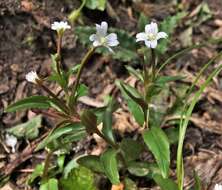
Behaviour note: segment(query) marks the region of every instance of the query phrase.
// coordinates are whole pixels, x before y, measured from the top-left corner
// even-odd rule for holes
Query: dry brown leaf
[[[8,183],[4,186],[1,188],[0,189],[1,190],[18,190],[18,188],[16,188],[13,184],[9,182],[10,183]]]
[[[22,0],[21,3],[21,7],[23,11],[29,12],[33,10],[33,5],[32,1],[26,0]]]

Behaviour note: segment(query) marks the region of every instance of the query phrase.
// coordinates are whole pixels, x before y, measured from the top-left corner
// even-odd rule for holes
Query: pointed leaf
[[[109,101],[108,106],[107,106],[103,116],[103,124],[102,133],[113,142],[115,143],[115,140],[112,128],[113,123],[112,120],[112,115],[113,111],[115,111],[117,107],[117,105],[115,101],[111,98]]]
[[[140,154],[141,153],[143,149],[143,145],[140,143],[136,141],[129,138],[125,138],[125,140],[124,138],[120,144],[120,148],[123,153],[125,158],[128,162],[130,161],[137,160],[135,159],[139,158]]]
[[[32,118],[28,121],[25,123],[20,124],[7,130],[8,133],[12,134],[17,137],[19,138],[23,137],[30,140],[35,138],[38,137],[39,131],[39,129],[37,128],[41,127],[42,116],[40,115],[37,116]]]
[[[100,160],[104,169],[104,171],[107,177],[108,177],[112,184],[118,184],[120,183],[118,169],[116,155],[116,151],[112,149],[109,149],[101,155]]]
[[[97,131],[98,130],[97,127],[97,118],[95,114],[90,110],[84,110],[84,111],[81,116],[81,121],[84,126],[85,126],[88,133],[93,133]]]
[[[77,167],[76,167],[71,170],[66,178],[62,178],[60,179],[61,189],[64,190],[96,190],[96,188],[94,180],[95,177],[92,172],[88,169],[84,167],[79,166]]]
[[[135,119],[140,126],[142,126],[144,122],[144,118],[143,116],[144,114],[142,109],[141,106],[130,97],[128,95],[125,91],[120,84],[120,81],[116,81],[116,85],[118,86],[121,91],[122,95],[127,103],[129,110],[133,115]]]
[[[127,168],[130,173],[136,176],[142,177],[143,176],[147,176],[150,172],[149,164],[144,162],[131,162],[128,166],[128,168]]]
[[[8,112],[14,112],[20,110],[34,108],[42,109],[46,109],[52,106],[50,105],[51,99],[45,96],[30,96],[32,97],[28,97],[18,101],[15,103],[14,103],[7,107],[5,111]]]
[[[93,155],[88,155],[86,156],[80,157],[77,161],[77,163],[83,166],[92,170],[92,171],[104,173],[103,167],[100,161],[100,160],[99,156]]]
[[[36,150],[37,151],[45,147],[50,143],[53,141],[58,139],[63,136],[72,134],[76,136],[74,137],[78,137],[75,139],[78,140],[84,135],[84,132],[85,128],[79,123],[75,123],[77,124],[69,124],[65,126],[58,128],[55,130],[50,134],[42,141],[40,143],[37,147]]]
[[[155,174],[153,178],[157,184],[161,187],[161,190],[178,190],[177,184],[172,180],[168,178],[163,178],[161,175]]]
[[[49,179],[46,183],[41,184],[40,189],[41,190],[58,190],[58,183],[57,179],[53,178]]]
[[[163,177],[166,178],[167,178],[169,172],[170,158],[170,148],[168,139],[166,135],[161,128],[157,127],[152,127],[151,129],[147,131],[143,134],[143,138],[145,142],[145,143],[153,154],[161,171]]]

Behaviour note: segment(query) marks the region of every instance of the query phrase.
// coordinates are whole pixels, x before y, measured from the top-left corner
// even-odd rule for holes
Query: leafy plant
[[[53,190],[64,189],[69,190],[80,189],[96,190],[94,175],[104,175],[112,184],[118,186],[124,184],[126,189],[136,189],[136,184],[129,177],[133,176],[144,177],[155,182],[164,190],[169,190],[183,189],[184,172],[182,154],[183,144],[187,127],[194,107],[198,99],[212,79],[222,70],[222,66],[218,66],[209,76],[194,96],[191,102],[187,101],[201,75],[213,61],[220,57],[221,52],[203,67],[190,88],[177,94],[172,105],[167,105],[166,99],[170,96],[170,85],[179,80],[183,80],[185,76],[161,76],[162,69],[174,59],[195,48],[199,48],[207,44],[196,45],[178,52],[162,63],[157,64],[157,55],[166,51],[167,43],[162,41],[158,46],[159,39],[168,37],[166,33],[159,31],[156,22],[145,26],[145,32],[138,33],[135,39],[125,31],[112,28],[108,31],[108,25],[105,21],[96,26],[96,30],[91,27],[76,27],[75,33],[78,37],[80,42],[89,48],[79,65],[64,70],[61,61],[62,56],[61,51],[64,32],[71,27],[65,22],[54,22],[51,28],[57,32],[57,52],[51,56],[52,62],[52,72],[48,77],[43,78],[33,71],[26,75],[27,80],[46,92],[48,96],[31,96],[10,105],[5,111],[12,112],[28,109],[44,109],[44,113],[54,118],[57,122],[46,137],[37,145],[36,151],[46,149],[46,157],[44,163],[37,165],[29,180],[30,185],[37,182],[40,190]],[[128,108],[135,120],[141,128],[141,133],[133,138],[126,137],[118,138],[113,128],[113,113],[120,107],[113,97],[108,97],[105,102],[105,106],[101,108],[78,108],[79,97],[86,95],[89,90],[80,80],[86,64],[95,52],[105,55],[112,52],[113,58],[124,62],[135,61],[141,64],[141,69],[136,69],[130,66],[125,66],[131,76],[137,79],[140,88],[134,87],[120,80],[116,80],[116,84],[127,104]],[[95,133],[107,143],[107,148],[99,155],[82,155],[66,163],[66,154],[71,152],[73,143],[77,142],[87,136]],[[41,123],[41,114],[31,120],[8,130],[8,132],[18,137],[35,138],[38,134],[38,128]],[[177,183],[172,180],[170,174],[171,158],[170,145],[178,142],[177,161]],[[161,25],[161,29],[170,35],[179,21],[185,15],[181,13],[164,20]],[[167,117],[176,114],[181,116],[179,129],[175,127],[163,129],[164,124],[168,124]],[[83,1],[83,5],[94,7],[102,9],[105,1]],[[56,94],[49,88],[46,82],[56,82],[60,88],[60,92]],[[152,162],[144,161],[142,155],[145,152],[152,154],[153,158]],[[143,41],[147,47],[141,48],[138,56],[136,41]],[[196,176],[196,189],[200,188],[200,182]],[[145,16],[142,16],[140,26],[144,25]],[[118,45],[122,44],[114,52],[112,48]],[[69,79],[75,74],[75,82]],[[52,162],[52,158],[57,158],[57,162]]]

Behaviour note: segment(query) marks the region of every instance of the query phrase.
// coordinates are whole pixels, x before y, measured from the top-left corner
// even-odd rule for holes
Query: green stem
[[[72,98],[70,102],[70,108],[72,107],[74,102],[75,102],[75,95],[79,87],[79,84],[81,76],[82,73],[85,65],[93,54],[96,48],[95,47],[91,47],[93,48],[90,48],[82,60],[80,64],[80,67],[77,73],[76,80],[74,84],[74,85],[71,96],[70,97]]]
[[[94,46],[93,48],[89,49],[89,50],[82,60],[80,66],[79,70],[78,70],[76,79],[74,87],[74,91],[72,92],[76,93],[77,89],[78,90],[80,78],[85,65],[93,54],[95,50]]]
[[[60,109],[61,109],[67,114],[69,114],[69,110],[65,103],[60,100],[52,91],[42,84],[42,81],[37,81],[37,84],[45,91],[53,98],[54,98],[54,99],[57,103]]]
[[[61,65],[61,53],[62,39],[62,34],[58,34],[57,45],[57,53],[56,68],[58,73],[61,77],[61,67],[60,69]]]
[[[52,151],[49,151],[47,155],[45,161],[44,166],[43,177],[42,175],[43,180],[46,180],[48,177],[48,171],[50,163],[50,160],[53,153]]]

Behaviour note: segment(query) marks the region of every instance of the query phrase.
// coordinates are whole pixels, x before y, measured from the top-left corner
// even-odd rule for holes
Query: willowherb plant
[[[159,64],[155,49],[158,45],[158,40],[167,38],[168,35],[163,31],[159,32],[157,24],[153,22],[145,26],[145,32],[138,33],[136,36],[136,42],[144,41],[145,46],[138,51],[141,58],[142,70],[137,70],[132,67],[126,66],[129,73],[138,79],[142,87],[141,91],[119,80],[115,81],[127,104],[130,111],[141,128],[143,143],[140,138],[135,139],[127,138],[123,138],[119,143],[116,139],[112,127],[112,115],[118,107],[118,103],[112,98],[108,98],[106,106],[98,109],[87,109],[81,110],[77,109],[78,99],[87,93],[87,88],[84,84],[80,83],[81,75],[86,64],[97,48],[106,47],[112,54],[116,54],[112,48],[119,45],[117,34],[113,33],[108,34],[108,25],[105,21],[100,24],[96,24],[96,33],[89,36],[89,40],[92,44],[80,64],[67,70],[62,69],[61,56],[62,40],[65,30],[72,28],[65,22],[53,22],[51,29],[57,31],[57,52],[52,56],[52,71],[50,76],[43,78],[36,71],[32,71],[26,75],[26,80],[43,89],[49,96],[41,96],[37,95],[25,98],[9,106],[5,111],[12,112],[24,109],[47,109],[50,114],[47,114],[56,119],[57,123],[44,140],[39,143],[36,150],[45,149],[48,151],[45,161],[43,165],[38,165],[30,178],[29,182],[33,183],[36,178],[40,176],[40,189],[44,190],[71,189],[72,183],[68,178],[69,175],[76,176],[80,170],[71,173],[71,169],[75,168],[77,163],[82,166],[107,177],[113,185],[118,185],[124,183],[126,190],[129,180],[132,187],[133,181],[128,177],[132,175],[140,177],[144,176],[155,181],[163,190],[177,190],[183,188],[183,176],[182,149],[185,131],[193,108],[198,98],[210,81],[222,68],[222,66],[218,67],[207,80],[197,93],[191,107],[188,104],[181,113],[181,119],[179,135],[179,142],[177,160],[177,173],[178,181],[176,182],[169,178],[170,170],[170,146],[172,139],[168,138],[168,132],[161,128],[169,120],[165,119],[173,115],[179,106],[185,105],[186,95],[175,101],[172,105],[165,108],[158,105],[156,101],[159,97],[164,96],[164,90],[170,82],[183,79],[183,76],[161,76],[160,72],[171,60],[192,49],[190,48],[174,55],[164,62]],[[72,142],[77,142],[88,134],[95,133],[107,142],[108,146],[106,150],[100,155],[83,155],[75,159],[75,161],[70,163],[64,169],[65,158],[64,154],[70,151]],[[51,91],[45,83],[51,81],[56,82],[61,87],[61,91],[58,95]],[[149,150],[153,155],[156,161],[151,163],[141,159],[142,152]],[[52,168],[51,158],[54,154],[58,155],[58,164]],[[70,84],[70,75],[75,75],[76,80]],[[91,177],[88,182],[93,186],[88,189],[96,189],[93,185]],[[102,122],[102,129],[97,128]],[[59,174],[63,174],[62,178],[58,179]],[[210,65],[211,61],[200,73]],[[220,189],[219,185],[214,189]],[[214,60],[220,56],[216,56]]]

